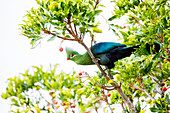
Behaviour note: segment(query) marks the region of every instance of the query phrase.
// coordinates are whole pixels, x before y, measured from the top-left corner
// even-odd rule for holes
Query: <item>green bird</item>
[[[123,44],[112,42],[101,42],[96,44],[91,47],[91,51],[93,54],[95,58],[99,59],[99,64],[102,65],[106,66],[107,69],[110,69],[114,67],[115,65],[114,63],[120,59],[130,56],[136,49],[137,47],[138,49],[140,45],[129,47]],[[87,51],[83,54],[80,54],[76,51],[71,48],[68,48],[67,46],[66,50],[67,56],[67,60],[71,60],[75,62],[76,64],[81,65],[93,65],[94,63],[91,58]],[[149,51],[150,50],[150,46],[147,45],[146,49]],[[159,45],[159,44],[155,44],[159,47],[157,47],[158,51],[157,49],[158,52],[160,48]]]

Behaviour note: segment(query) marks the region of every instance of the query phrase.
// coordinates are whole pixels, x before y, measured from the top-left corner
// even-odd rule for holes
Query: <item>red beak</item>
[[[67,60],[70,60],[70,58],[67,58]]]

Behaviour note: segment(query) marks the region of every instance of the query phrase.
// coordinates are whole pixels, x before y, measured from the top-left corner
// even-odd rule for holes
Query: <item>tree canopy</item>
[[[95,58],[87,45],[85,44],[84,40],[86,37],[90,41],[92,46],[97,40],[95,37],[96,33],[102,33],[102,29],[99,29],[100,21],[95,18],[102,13],[102,7],[108,7],[101,4],[100,0],[36,0],[39,6],[37,9],[33,8],[26,14],[22,24],[20,26],[21,30],[21,34],[30,39],[30,44],[35,47],[43,40],[52,41],[59,37],[61,40],[74,41],[81,44],[88,52],[92,59],[99,69],[96,75],[91,75],[87,72],[78,73],[74,72],[67,74],[63,72],[57,72],[57,66],[51,66],[51,70],[44,71],[42,67],[33,66],[33,71],[31,72],[27,71],[19,76],[13,78],[9,78],[9,83],[6,89],[6,92],[1,95],[3,99],[11,99],[11,105],[16,109],[12,109],[11,112],[18,113],[22,112],[26,113],[30,111],[34,113],[47,112],[71,112],[75,113],[82,112],[88,113],[97,111],[97,113],[101,110],[104,112],[113,112],[115,108],[114,106],[118,104],[122,107],[122,112],[127,113],[140,113],[149,112],[168,113],[170,109],[169,105],[170,101],[169,97],[170,93],[169,89],[170,81],[170,34],[170,2],[167,0],[111,0],[110,3],[113,4],[114,9],[112,12],[112,16],[106,19],[106,23],[119,39],[123,40],[123,44],[129,46],[140,45],[140,48],[135,51],[130,57],[122,59],[115,63],[115,67],[109,71],[104,71]],[[153,44],[155,43],[159,44],[160,48],[159,52],[155,53],[155,46],[150,47],[151,52],[149,55],[146,49],[146,44]],[[126,26],[121,26],[114,22],[116,19],[121,21],[122,17],[127,17]],[[104,42],[106,37],[102,38]],[[88,38],[86,34],[90,34]]]

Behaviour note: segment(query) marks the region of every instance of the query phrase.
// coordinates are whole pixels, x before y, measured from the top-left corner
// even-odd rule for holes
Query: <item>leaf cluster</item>
[[[53,41],[56,37],[60,38],[65,39],[73,37],[76,37],[78,38],[78,34],[83,35],[87,32],[94,32],[101,33],[101,30],[97,29],[98,23],[95,22],[95,17],[103,10],[98,10],[97,8],[103,5],[98,4],[95,0],[40,0],[36,0],[38,5],[39,5],[39,8],[37,9],[32,8],[31,11],[28,11],[28,14],[25,15],[25,19],[23,20],[24,24],[20,24],[22,30],[21,34],[27,37],[32,39],[31,42],[32,46],[35,46],[37,42],[45,36],[45,34],[52,35],[54,35],[52,37],[47,40],[49,41]],[[71,33],[73,29],[72,27],[73,25],[76,33],[76,36],[72,33]]]
[[[106,103],[107,102],[109,98],[107,96],[107,90],[104,86],[108,84],[106,80],[100,76],[95,76],[91,77],[87,74],[84,74],[80,76],[75,72],[71,73],[72,74],[67,74],[63,72],[58,73],[57,66],[58,65],[52,66],[51,66],[51,70],[44,71],[43,66],[39,67],[35,66],[32,67],[32,71],[28,70],[24,73],[17,77],[11,78],[8,79],[8,86],[5,93],[2,93],[1,97],[4,99],[11,99],[11,105],[12,107],[11,112],[18,113],[22,112],[27,113],[31,111],[32,112],[41,112],[45,111],[50,112],[63,112],[63,107],[64,109],[67,105],[68,108],[64,110],[68,111],[75,110],[75,109],[71,108],[71,105],[76,105],[76,109],[82,113],[88,109],[94,110],[100,108],[102,103]],[[56,106],[53,101],[57,101],[58,103]],[[117,98],[114,94],[111,98]],[[117,101],[112,101],[111,105],[112,104],[113,104]],[[50,110],[46,107],[48,107],[50,106]],[[57,106],[61,106],[62,107],[57,107]],[[120,95],[119,98],[121,98]]]

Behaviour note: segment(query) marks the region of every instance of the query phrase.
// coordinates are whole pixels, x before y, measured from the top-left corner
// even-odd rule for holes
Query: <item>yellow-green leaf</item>
[[[113,80],[109,80],[108,83],[110,84],[115,82]]]
[[[93,32],[98,33],[102,33],[102,30],[98,29],[99,28],[92,27],[93,31]]]
[[[40,113],[41,110],[40,109],[36,107],[35,110],[36,108],[37,113]]]

